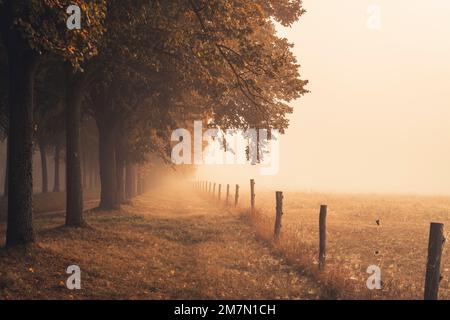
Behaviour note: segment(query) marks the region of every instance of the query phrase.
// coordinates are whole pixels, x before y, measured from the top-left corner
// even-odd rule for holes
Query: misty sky
[[[280,172],[274,177],[256,177],[262,185],[280,188],[297,188],[303,190],[347,192],[377,192],[450,194],[450,0],[380,0],[376,1],[354,0],[304,0],[304,6],[308,12],[290,29],[280,27],[280,34],[295,44],[295,53],[302,67],[302,77],[311,81],[307,88],[312,92],[292,104],[295,110],[291,118],[291,126],[281,141]],[[255,169],[204,166],[200,171],[200,177],[214,174],[218,181],[234,183],[238,177],[246,179],[256,173]],[[381,30],[374,30],[367,28],[368,10],[370,4],[378,5],[381,10]]]

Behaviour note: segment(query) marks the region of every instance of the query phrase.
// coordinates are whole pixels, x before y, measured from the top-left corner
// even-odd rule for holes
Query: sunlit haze
[[[450,194],[450,91],[447,86],[450,73],[450,2],[445,0],[420,1],[392,0],[366,1],[357,0],[331,1],[304,0],[304,6],[308,12],[291,28],[278,27],[279,33],[295,44],[294,51],[301,65],[302,78],[310,80],[308,88],[311,92],[293,103],[294,111],[286,134],[280,141],[280,172],[274,176],[259,176],[257,169],[244,166],[200,166],[198,177],[213,177],[226,183],[230,176],[238,176],[243,180],[253,176],[265,187],[319,191],[352,192]],[[368,8],[371,4],[378,5],[381,10],[381,30],[372,30],[366,25],[369,18]]]

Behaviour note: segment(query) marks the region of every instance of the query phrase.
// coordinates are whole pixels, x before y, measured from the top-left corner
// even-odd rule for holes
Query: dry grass
[[[450,227],[450,198],[440,197],[314,194],[307,193],[285,193],[282,236],[278,244],[274,246],[275,250],[292,262],[304,269],[324,286],[327,295],[339,298],[358,299],[422,299],[427,252],[429,226],[430,222],[441,222]],[[271,192],[257,193],[257,202],[258,212],[251,220],[258,235],[267,241],[272,241],[275,210],[275,195]],[[317,262],[318,252],[318,221],[320,204],[328,204],[327,227],[327,264],[325,272],[318,272]],[[450,299],[450,252],[444,248],[441,272],[443,277],[440,288],[440,299]],[[369,265],[377,265],[382,269],[383,290],[367,290],[366,283],[368,276],[366,270]],[[244,196],[242,200],[247,201],[248,196]]]
[[[110,212],[92,211],[87,215],[90,228],[68,229],[61,227],[64,220],[63,214],[37,214],[38,244],[18,249],[0,249],[0,299],[276,299],[422,299],[429,224],[432,220],[449,224],[450,199],[435,197],[285,193],[282,233],[277,245],[272,242],[274,218],[274,193],[257,192],[257,213],[252,216],[244,209],[249,195],[241,194],[241,210],[229,210],[207,197],[193,194],[184,190],[154,192],[139,198],[119,211]],[[327,231],[327,263],[325,271],[319,272],[317,267],[318,243],[318,216],[320,204],[328,204]],[[82,268],[82,290],[74,292],[65,288],[66,268],[73,263]],[[366,287],[366,268],[374,263],[382,269],[383,289],[370,291]],[[440,299],[450,299],[449,280],[450,254],[444,250]],[[0,225],[0,238],[5,231]]]
[[[123,206],[122,210],[112,212],[92,211],[87,215],[90,228],[70,229],[62,227],[64,215],[41,215],[36,220],[39,244],[17,249],[0,249],[0,299],[279,299],[321,299],[321,290],[317,284],[298,272],[297,268],[286,263],[284,259],[273,255],[271,249],[256,238],[248,224],[237,215],[212,205],[199,196],[180,190],[170,190],[164,193],[151,193],[134,200],[131,205]],[[66,268],[72,264],[80,265],[82,272],[82,291],[72,291],[65,288]]]

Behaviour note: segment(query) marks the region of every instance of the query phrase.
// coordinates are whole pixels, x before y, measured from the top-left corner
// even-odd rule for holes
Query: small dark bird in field
[[[376,223],[379,227],[380,223],[380,219],[377,219],[376,222]]]

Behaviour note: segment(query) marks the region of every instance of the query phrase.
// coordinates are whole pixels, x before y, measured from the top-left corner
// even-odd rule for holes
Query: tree
[[[79,5],[90,22],[86,29],[82,31],[70,32],[66,27],[66,17],[64,8],[69,5],[69,1],[59,0],[43,1],[1,0],[0,5],[0,33],[8,55],[9,73],[9,106],[8,151],[9,166],[8,175],[8,216],[6,245],[10,246],[32,242],[34,238],[32,218],[32,153],[34,90],[34,79],[37,66],[44,54],[51,54],[71,63],[75,68],[79,68],[81,63],[96,54],[96,43],[103,33],[102,23],[104,16],[104,1],[97,0],[91,1],[76,0],[70,2]]]
[[[96,62],[98,75],[92,98],[93,115],[97,122],[100,134],[100,167],[102,184],[101,207],[105,209],[116,208],[122,197],[124,145],[133,150],[133,157],[127,156],[128,162],[134,162],[135,154],[166,149],[168,138],[164,146],[148,138],[154,130],[156,138],[167,137],[167,132],[181,119],[201,119],[208,117],[223,128],[254,127],[285,129],[288,124],[285,116],[293,110],[285,103],[304,94],[306,82],[299,79],[298,66],[290,50],[291,46],[286,40],[277,38],[271,17],[286,25],[296,20],[303,12],[300,1],[262,1],[255,3],[236,1],[161,1],[139,2],[126,5],[112,0],[108,5],[108,15],[105,23],[108,30]],[[201,108],[195,108],[189,102],[195,96],[200,96],[202,101]],[[145,95],[141,95],[134,77],[146,85]],[[130,129],[125,123],[131,119],[134,128]],[[132,177],[127,177],[127,186],[132,185]],[[133,106],[134,96],[141,103]],[[123,83],[133,85],[129,88],[124,88]],[[150,146],[148,141],[156,145]],[[151,116],[157,114],[158,118]]]
[[[299,66],[291,51],[292,46],[284,39],[278,38],[271,17],[285,25],[291,24],[304,12],[301,6],[301,1],[259,1],[240,4],[236,1],[228,1],[218,0],[199,3],[189,0],[190,5],[208,45],[208,50],[203,49],[200,45],[197,55],[215,63],[198,63],[197,65],[204,68],[207,74],[215,75],[210,87],[213,91],[212,116],[213,124],[225,128],[278,128],[282,133],[289,124],[285,116],[293,111],[286,103],[299,97],[307,92],[304,88],[307,82],[300,79]]]
[[[7,57],[5,49],[2,45],[2,43],[0,40],[0,141],[4,141],[7,138],[9,122],[8,107],[8,90],[8,68]],[[8,191],[7,187],[8,183],[8,171],[7,150],[5,158],[6,159],[5,168],[5,172],[3,190],[3,195],[7,197]]]
[[[0,130],[8,133],[9,167],[8,173],[9,197],[7,246],[33,241],[31,194],[32,189],[31,164],[33,133],[40,143],[43,156],[48,146],[55,146],[55,163],[59,162],[60,139],[49,139],[65,130],[49,124],[49,117],[59,104],[64,107],[66,139],[66,178],[67,204],[66,225],[76,227],[85,225],[83,217],[80,130],[83,106],[95,120],[99,131],[99,161],[102,186],[100,208],[113,209],[134,193],[137,171],[141,172],[150,153],[167,161],[170,148],[170,130],[194,120],[201,120],[223,128],[275,128],[283,131],[288,125],[287,115],[293,111],[288,103],[306,93],[306,81],[300,79],[299,68],[288,42],[276,35],[274,20],[284,25],[290,25],[304,13],[301,0],[175,0],[171,1],[153,0],[45,0],[0,0],[0,68],[8,64],[8,77],[5,82],[9,94],[0,94]],[[81,7],[84,22],[81,30],[68,30],[65,25],[67,16],[65,10],[70,3]],[[60,85],[57,91],[63,93],[56,99],[45,91]],[[42,79],[38,76],[45,67],[49,70]],[[48,68],[55,63],[58,68]]]
[[[61,191],[60,182],[61,178],[60,177],[61,149],[62,141],[61,143],[61,139],[58,135],[55,139],[54,144],[54,183],[53,192],[59,192]]]
[[[42,177],[42,193],[46,193],[49,191],[48,182],[47,157],[47,153],[51,145],[57,142],[59,133],[64,130],[63,114],[64,82],[61,81],[62,75],[62,70],[61,65],[54,62],[41,63],[36,73],[36,83],[35,96],[36,104],[33,111],[33,119],[34,137],[38,148],[40,152]]]

